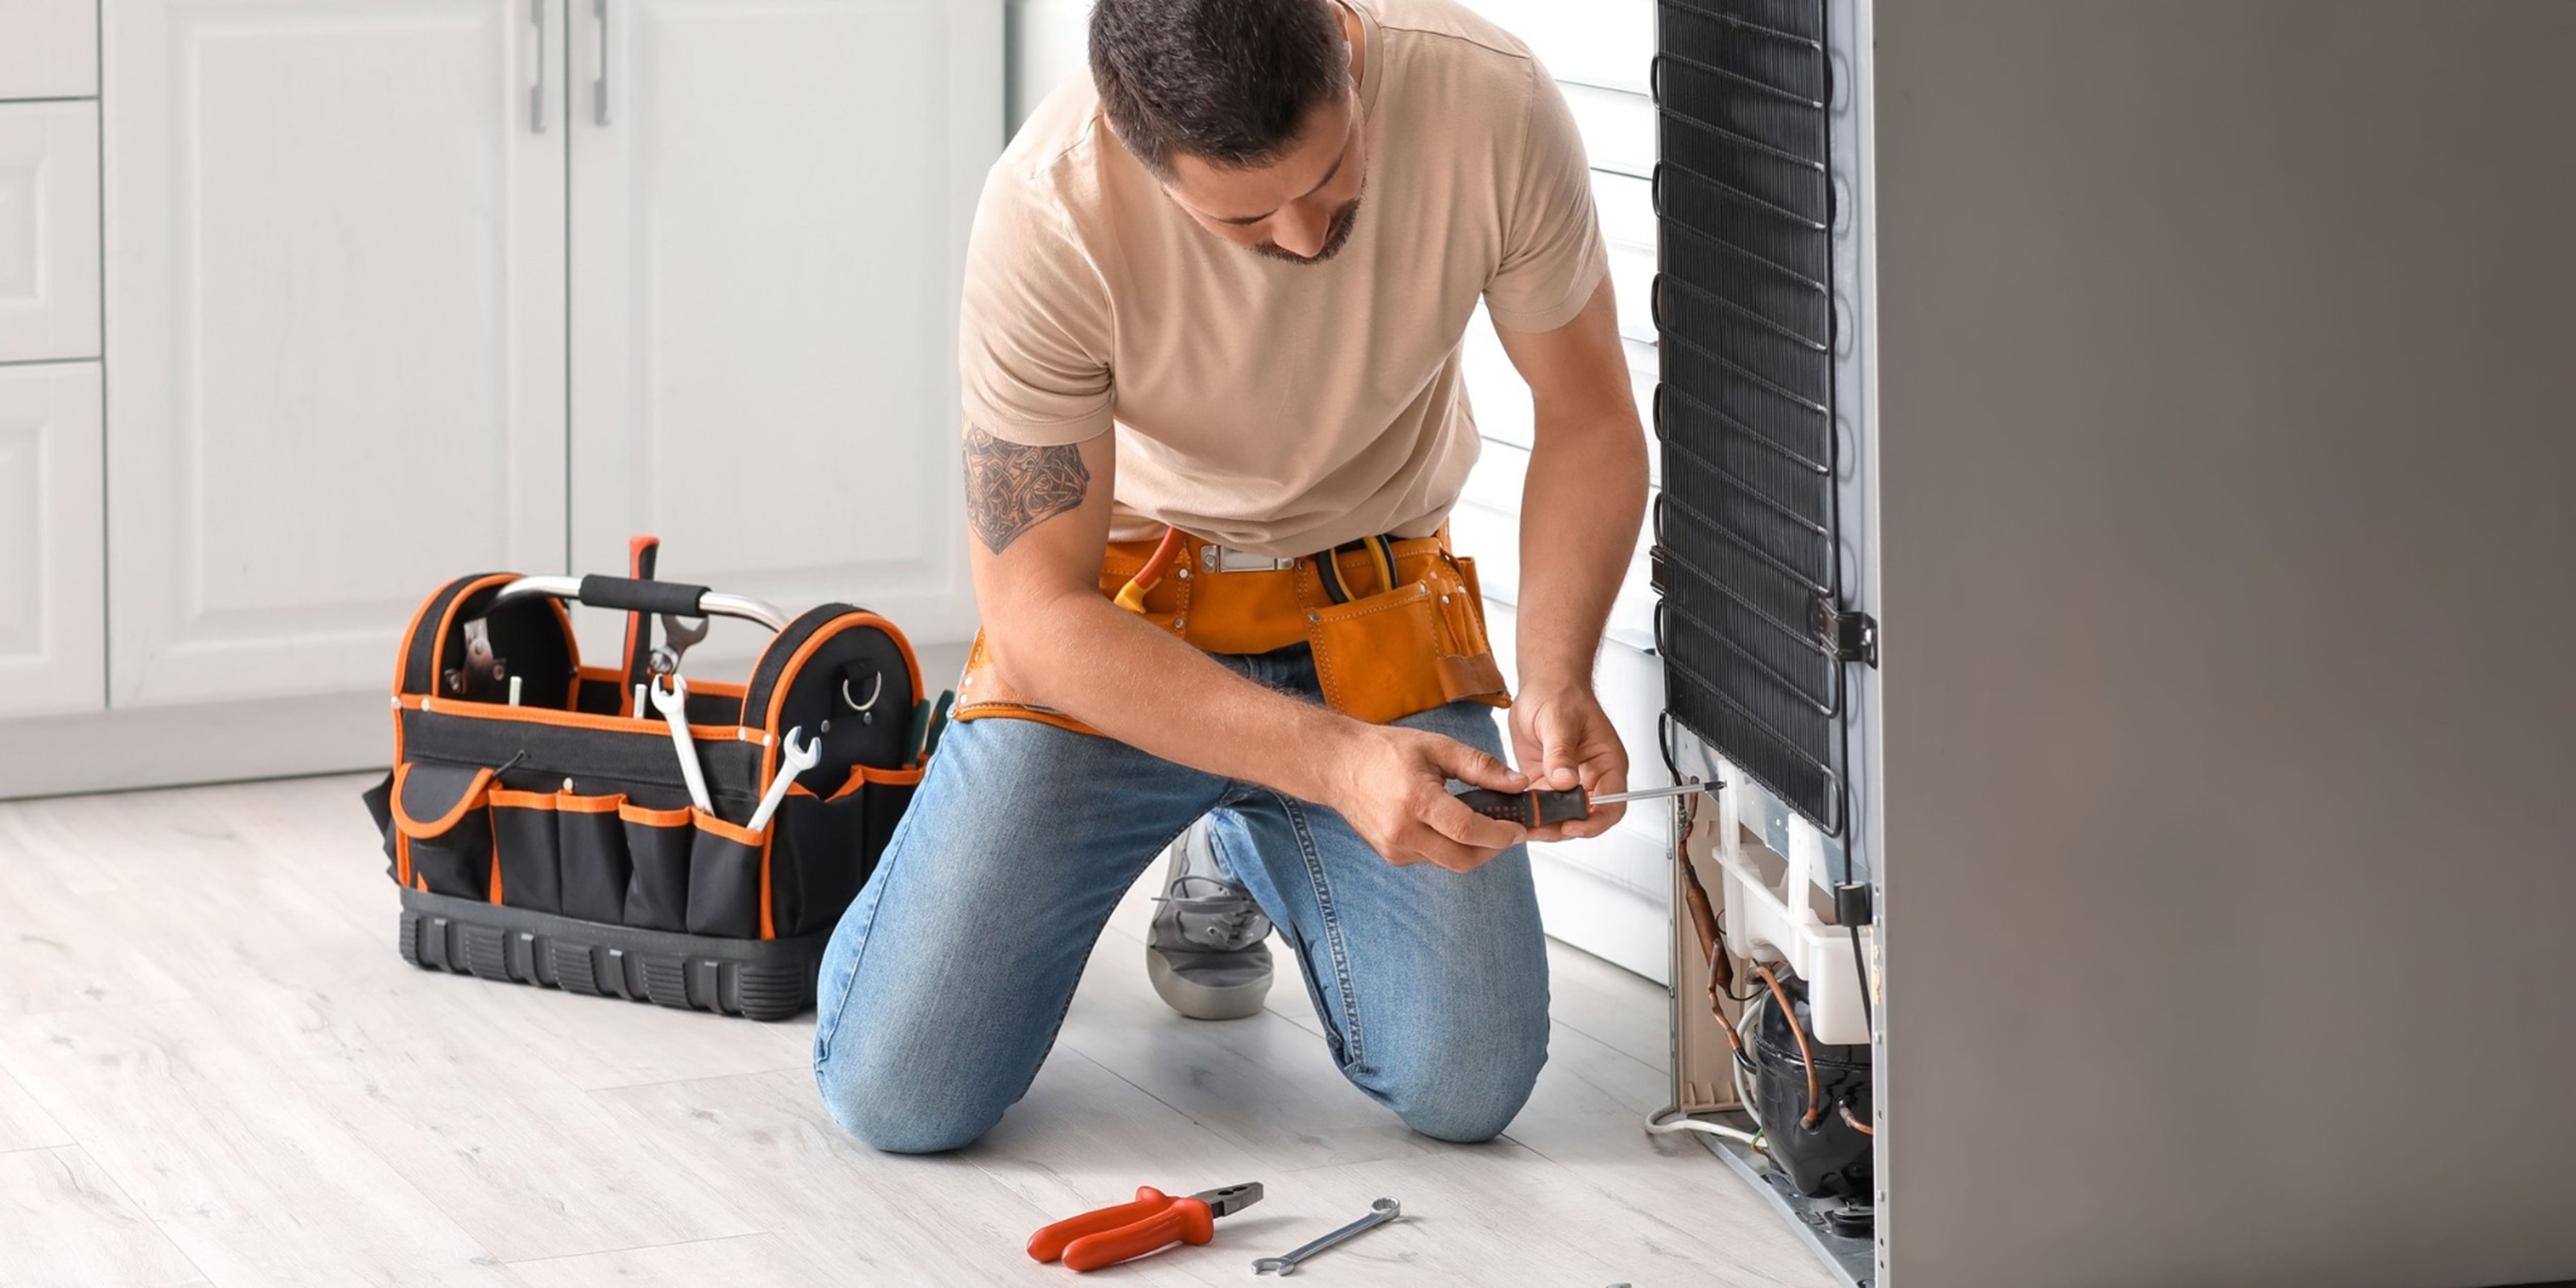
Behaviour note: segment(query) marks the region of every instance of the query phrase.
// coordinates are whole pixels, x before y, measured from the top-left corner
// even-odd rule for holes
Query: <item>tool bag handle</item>
[[[703,586],[591,574],[580,577],[560,576],[524,576],[500,588],[495,603],[504,603],[527,596],[548,596],[590,606],[639,613],[657,613],[686,617],[727,616],[755,622],[777,632],[787,628],[790,619],[778,609],[757,599],[715,592]]]

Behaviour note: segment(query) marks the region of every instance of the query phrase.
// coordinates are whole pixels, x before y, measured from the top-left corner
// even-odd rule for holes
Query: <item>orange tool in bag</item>
[[[1245,554],[1170,528],[1159,541],[1112,543],[1099,580],[1102,593],[1206,653],[1258,655],[1304,642],[1311,646],[1324,699],[1331,709],[1371,723],[1386,723],[1459,700],[1508,707],[1510,697],[1489,642],[1474,561],[1449,552],[1445,532],[1421,538],[1369,537],[1320,555],[1290,559]],[[1064,712],[1033,702],[999,675],[987,639],[978,633],[959,692],[955,718],[1030,718],[1080,732],[1096,732]]]

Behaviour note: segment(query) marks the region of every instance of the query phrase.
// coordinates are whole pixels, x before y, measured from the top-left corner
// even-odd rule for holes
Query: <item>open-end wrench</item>
[[[707,619],[698,618],[694,627],[684,626],[684,619],[668,614],[660,614],[659,618],[666,641],[651,648],[647,665],[651,676],[677,675],[686,651],[706,637],[709,627]],[[635,719],[642,719],[647,717],[647,684],[637,684]]]
[[[669,614],[661,614],[659,618],[665,640],[653,649],[650,658],[650,668],[656,675],[676,675],[685,654],[691,647],[705,639],[709,631],[709,621],[704,618],[696,618],[694,626],[687,625],[687,619]]]
[[[1301,1262],[1368,1230],[1396,1219],[1400,1214],[1400,1205],[1396,1199],[1383,1197],[1374,1201],[1369,1214],[1335,1231],[1281,1256],[1260,1258],[1252,1263],[1256,1274],[1275,1271],[1283,1277],[1294,1273]]]
[[[767,790],[747,825],[748,830],[757,833],[763,831],[798,777],[820,762],[820,737],[801,742],[802,734],[801,726],[789,730],[782,741],[781,763]]]
[[[687,687],[684,677],[673,673],[666,676],[658,676],[651,684],[650,695],[653,705],[664,717],[671,730],[673,741],[692,803],[700,812],[712,814],[713,809],[686,715]]]

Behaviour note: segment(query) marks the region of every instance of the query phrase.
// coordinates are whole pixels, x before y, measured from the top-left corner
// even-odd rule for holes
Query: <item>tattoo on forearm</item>
[[[965,464],[970,525],[978,537],[994,554],[1000,554],[1029,528],[1080,506],[1091,478],[1077,446],[1035,447],[1005,442],[976,427],[969,426]]]

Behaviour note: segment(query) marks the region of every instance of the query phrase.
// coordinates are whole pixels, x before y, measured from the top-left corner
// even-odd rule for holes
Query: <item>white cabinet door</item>
[[[102,597],[103,589],[100,367],[95,362],[0,367],[0,717],[95,711],[104,705]]]
[[[0,103],[0,363],[98,357],[100,351],[100,316],[98,107],[92,102]]]
[[[564,127],[561,0],[544,5],[542,41],[528,0],[105,0],[104,51],[107,211],[112,705],[135,706],[375,689],[385,685],[397,637],[419,599],[446,578],[485,567],[554,571],[565,561]],[[543,133],[533,129],[531,88],[543,83]]]
[[[572,221],[572,534],[577,571],[623,571],[628,534],[649,531],[665,540],[660,575],[769,599],[791,612],[831,599],[884,611],[918,640],[963,639],[972,625],[958,476],[955,311],[964,242],[984,172],[1002,144],[1001,5],[938,0],[606,0],[605,20],[584,0],[576,8]],[[721,619],[700,656],[739,662],[765,633]],[[616,647],[618,619],[592,612],[583,623],[586,658]]]
[[[97,0],[8,0],[0,5],[0,99],[75,98],[97,93]]]

